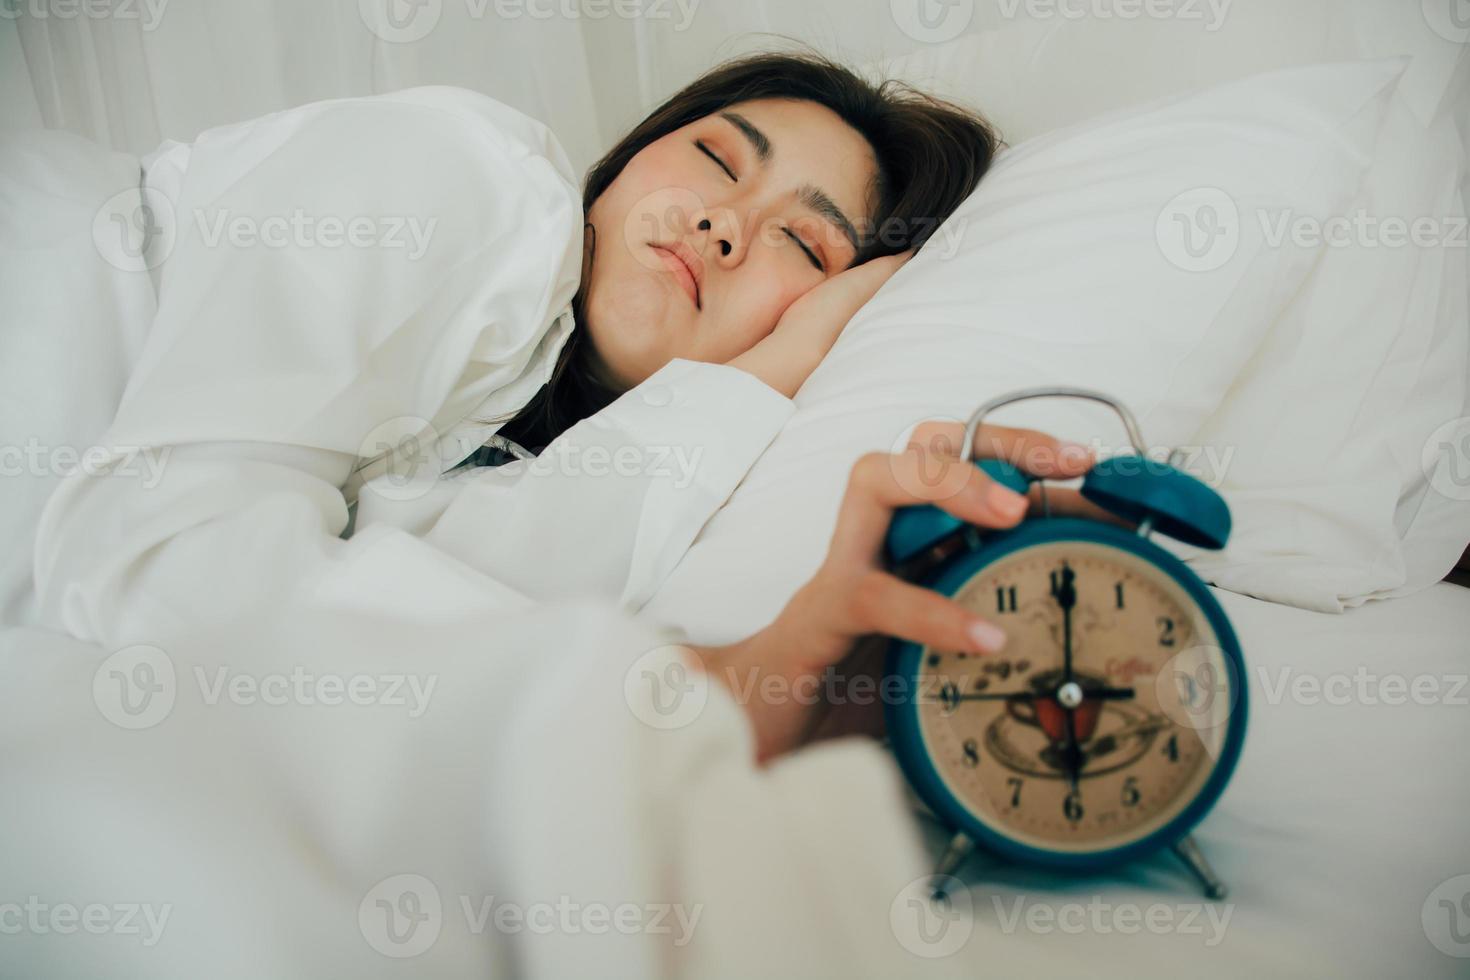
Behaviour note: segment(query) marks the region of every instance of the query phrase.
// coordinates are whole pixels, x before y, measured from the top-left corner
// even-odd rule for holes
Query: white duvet
[[[668,668],[651,649],[665,638],[603,603],[558,603],[515,614],[484,608],[478,589],[456,589],[441,565],[388,536],[339,593],[171,640],[167,650],[119,656],[36,628],[0,633],[0,765],[7,836],[0,852],[0,974],[26,977],[907,976],[1457,976],[1465,953],[1436,904],[1470,869],[1462,816],[1470,791],[1450,747],[1465,744],[1467,594],[1450,585],[1331,617],[1221,593],[1251,658],[1252,726],[1238,776],[1199,837],[1233,894],[1224,907],[1201,901],[1196,886],[1168,855],[1095,879],[1064,879],[975,860],[960,875],[971,887],[946,918],[919,905],[914,882],[930,868],[889,756],[868,742],[832,742],[755,771],[739,711],[717,690],[685,707],[682,728],[666,729],[642,679]],[[154,698],[121,685],[143,662],[153,666]]]
[[[555,604],[515,614],[495,609],[433,556],[388,537],[333,592],[241,622],[174,636],[162,647],[112,655],[35,630],[10,634],[3,655],[3,783],[24,790],[9,809],[0,901],[37,896],[41,926],[2,936],[8,975],[145,977],[468,976],[697,976],[907,974],[914,963],[886,926],[887,901],[925,868],[890,762],[875,745],[842,745],[757,772],[739,708],[715,691],[685,727],[660,731],[651,702],[625,695],[625,674],[661,637],[604,604]],[[54,909],[100,903],[110,910],[105,932],[65,931]],[[137,905],[139,933],[120,929],[123,905]]]
[[[575,280],[564,273],[580,233],[565,182],[519,139],[500,139],[487,99],[434,91],[319,105],[204,134],[193,146],[174,199],[180,221],[162,262],[160,303],[99,462],[66,478],[48,502],[35,544],[39,627],[6,633],[0,700],[0,784],[11,790],[0,864],[0,972],[24,976],[745,975],[768,956],[789,967],[861,969],[907,958],[842,901],[912,881],[924,865],[890,765],[875,746],[847,746],[760,772],[738,707],[707,689],[669,729],[659,678],[685,682],[663,636],[632,618],[791,412],[790,401],[736,368],[677,360],[545,450],[546,465],[516,463],[423,483],[384,474],[363,485],[351,538],[342,488],[364,464],[377,426],[409,416],[409,434],[454,432],[514,393]],[[417,257],[215,238],[192,215],[271,217],[284,207],[325,214],[411,210],[440,220],[430,252]],[[798,909],[751,901],[790,873],[793,860],[820,870],[797,879],[824,888]],[[860,838],[889,840],[871,860],[851,861]],[[834,834],[831,813],[852,813],[851,831]],[[439,140],[428,180],[421,144]],[[349,168],[376,152],[371,177]],[[540,220],[534,244],[513,233]]]
[[[160,277],[159,302],[116,414],[84,468],[61,482],[40,517],[35,546],[36,622],[109,647],[156,642],[164,631],[256,612],[271,603],[335,585],[378,534],[393,529],[423,538],[432,553],[510,608],[557,596],[603,596],[636,611],[648,598],[789,415],[791,401],[737,368],[676,359],[610,407],[564,433],[536,461],[439,477],[495,431],[493,420],[522,406],[549,377],[571,325],[569,306],[581,272],[581,208],[565,156],[546,128],[486,97],[459,89],[429,88],[370,98],[329,101],[206,132],[190,147],[168,151],[143,193],[159,228],[136,271]],[[420,251],[369,235],[356,242],[324,230],[364,225],[388,233],[396,217],[432,229]],[[353,500],[358,503],[353,539],[341,541]]]

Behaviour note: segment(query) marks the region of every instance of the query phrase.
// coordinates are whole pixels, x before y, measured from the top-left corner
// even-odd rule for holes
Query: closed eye
[[[738,178],[731,168],[701,140],[696,140],[695,145],[702,153],[717,164],[725,173],[729,177],[731,181],[738,182]]]
[[[825,273],[825,268],[818,257],[811,248],[788,228],[782,229],[788,237],[800,247],[807,256],[813,266],[819,271]]]

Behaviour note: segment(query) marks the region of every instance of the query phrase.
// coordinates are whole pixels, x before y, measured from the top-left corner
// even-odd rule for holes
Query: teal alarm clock
[[[983,655],[899,641],[889,647],[887,689],[904,693],[884,703],[890,744],[915,793],[954,834],[935,877],[948,876],[977,846],[1002,858],[1062,871],[1090,873],[1170,847],[1199,879],[1212,899],[1227,893],[1190,834],[1220,797],[1238,760],[1248,719],[1243,654],[1227,616],[1206,586],[1185,564],[1150,538],[1158,534],[1210,550],[1224,547],[1232,526],[1228,506],[1210,487],[1167,462],[1150,459],[1135,420],[1124,405],[1101,393],[1079,388],[1034,388],[985,402],[967,422],[962,459],[969,464],[978,427],[991,411],[1026,398],[1067,397],[1098,401],[1117,412],[1137,453],[1101,460],[1082,478],[1081,496],[1137,528],[1047,513],[1001,531],[983,531],[931,505],[897,510],[885,539],[886,558],[896,574],[948,596],[1006,629],[1008,644],[999,654]],[[974,460],[992,479],[1026,493],[1033,479],[1001,459]]]

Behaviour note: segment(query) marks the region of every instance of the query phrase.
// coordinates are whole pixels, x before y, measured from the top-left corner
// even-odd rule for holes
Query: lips
[[[701,289],[704,272],[703,262],[693,249],[680,242],[666,245],[651,243],[661,260],[697,308],[702,310]]]

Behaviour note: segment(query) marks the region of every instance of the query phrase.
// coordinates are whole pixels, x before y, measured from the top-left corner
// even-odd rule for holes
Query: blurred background
[[[143,155],[167,138],[189,141],[203,129],[322,99],[378,93],[423,84],[453,84],[484,92],[549,124],[581,171],[658,102],[718,60],[748,51],[800,42],[877,73],[905,77],[960,98],[987,113],[1011,143],[1122,105],[1287,65],[1412,54],[1414,62],[1406,88],[1427,120],[1447,91],[1470,89],[1470,63],[1459,57],[1470,34],[1470,0],[872,0],[0,0],[0,131],[41,127],[72,130],[117,150]]]

